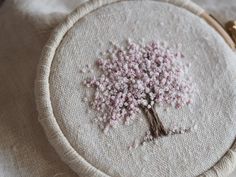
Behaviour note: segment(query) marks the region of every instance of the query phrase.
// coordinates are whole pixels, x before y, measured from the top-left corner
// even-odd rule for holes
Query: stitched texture
[[[121,172],[112,169],[108,166],[103,168],[98,164],[92,161],[90,157],[78,147],[81,144],[76,144],[76,138],[73,142],[73,132],[71,136],[70,133],[75,131],[70,131],[70,125],[73,129],[77,129],[67,122],[63,122],[60,118],[60,112],[63,116],[64,109],[56,109],[61,106],[55,106],[56,99],[61,99],[56,96],[58,89],[60,92],[60,83],[55,83],[60,80],[55,76],[57,75],[63,78],[58,72],[57,68],[61,67],[60,62],[58,65],[53,63],[53,68],[51,68],[57,50],[56,58],[61,55],[63,56],[61,62],[68,62],[64,59],[63,50],[64,46],[68,45],[66,34],[67,32],[75,34],[72,27],[76,26],[77,27],[81,25],[80,23],[76,24],[76,22],[87,14],[101,6],[117,2],[116,1],[105,1],[91,1],[85,4],[70,15],[65,22],[54,31],[44,50],[38,69],[38,75],[36,81],[36,100],[39,113],[40,114],[39,119],[44,128],[49,140],[63,160],[78,174],[91,177],[96,176],[122,176],[128,172],[124,170]],[[211,177],[218,176],[224,176],[230,173],[235,165],[235,146],[232,149],[228,151],[222,159],[213,167],[201,176]],[[199,15],[204,11],[194,4],[187,1],[169,1],[177,6],[181,6],[189,10],[195,14]],[[218,61],[220,65],[218,70],[222,71],[226,66],[229,70],[229,73],[225,72],[226,85],[235,78],[230,78],[234,73],[232,68],[230,67],[236,64],[234,62],[221,60],[223,61]],[[215,41],[216,39],[210,37],[210,39],[225,50],[222,55],[222,58],[229,58],[233,55],[229,48],[225,45],[221,43],[225,42],[220,38]],[[228,130],[222,134],[221,138],[229,134],[228,140],[225,146],[230,146],[230,142],[232,142],[235,136],[235,132],[230,129],[234,129],[235,119],[232,127],[227,125]],[[159,176],[176,176],[176,171],[159,169]],[[177,176],[187,176],[197,174],[203,171],[198,170],[182,174],[177,172]],[[156,171],[151,171],[145,172],[141,171],[140,175],[156,176]],[[215,162],[219,159],[211,159],[206,166],[206,171],[210,166],[208,165]],[[127,176],[137,176],[137,172],[132,172],[132,168]],[[70,75],[66,67],[59,70],[65,70],[62,73]],[[65,57],[69,60],[75,58],[69,54]],[[233,121],[231,117],[227,117],[227,123]],[[169,141],[177,142],[181,139],[175,138]],[[218,156],[223,155],[222,152],[218,152]],[[165,168],[168,164],[163,164],[162,167]],[[205,168],[201,166],[199,169],[203,170]],[[184,137],[182,137],[181,141],[185,141]],[[101,156],[97,158],[99,163]],[[111,12],[108,7],[106,11]],[[202,21],[201,25],[206,25]],[[234,86],[229,86],[230,90]],[[209,131],[209,135],[214,132]],[[187,169],[182,169],[183,173]],[[68,82],[67,87],[71,86]],[[75,96],[70,92],[73,98]],[[88,20],[89,24],[89,20],[85,18],[84,21]],[[145,36],[147,38],[153,36]],[[206,43],[210,41],[202,41]],[[77,50],[80,49],[77,45]],[[229,95],[222,95],[227,97]],[[142,129],[145,128],[140,125]],[[200,166],[203,164],[196,164]],[[151,169],[156,167],[154,165]],[[103,19],[102,13],[100,14]],[[217,36],[216,33],[213,37]],[[70,79],[74,82],[73,78]],[[170,5],[170,11],[172,8]],[[73,45],[69,47],[73,48]],[[90,58],[88,55],[86,58]],[[233,98],[231,101],[235,101]]]

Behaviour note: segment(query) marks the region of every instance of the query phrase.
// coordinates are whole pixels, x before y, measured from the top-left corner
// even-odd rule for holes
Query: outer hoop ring
[[[92,11],[106,5],[113,3],[128,0],[91,0],[77,8],[74,12],[71,13],[65,21],[54,30],[49,40],[45,46],[43,50],[42,55],[40,61],[38,65],[37,76],[35,82],[35,94],[37,109],[39,113],[39,120],[43,127],[48,139],[57,152],[60,156],[63,161],[67,164],[78,174],[84,177],[111,177],[93,166],[89,163],[81,156],[80,156],[70,144],[62,132],[54,116],[53,111],[51,104],[49,89],[49,80],[50,70],[51,64],[55,54],[56,50],[65,34],[78,20]],[[235,46],[234,43],[223,27],[222,27],[206,12],[200,7],[194,3],[188,0],[158,0],[160,1],[168,3],[184,8],[193,13],[204,19],[208,22],[209,25],[216,29],[229,45],[233,50]],[[213,177],[226,176],[232,172],[236,166],[236,140],[233,146],[226,153],[216,164],[204,173],[197,177]]]

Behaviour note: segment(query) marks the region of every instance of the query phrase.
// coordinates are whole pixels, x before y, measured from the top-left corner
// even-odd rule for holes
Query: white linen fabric
[[[69,13],[75,5],[69,8],[63,1],[40,1],[5,1],[0,8],[0,97],[0,174],[1,177],[77,177],[60,159],[48,142],[40,125],[37,120],[37,115],[34,98],[34,85],[36,66],[43,46],[48,38],[51,28],[54,28],[55,24],[62,19],[61,13]]]
[[[187,1],[172,1],[168,2],[152,1],[126,1],[116,2],[112,0],[104,1],[91,2],[73,12],[67,19],[55,32],[47,44],[39,65],[39,72],[36,81],[36,99],[41,122],[44,127],[50,141],[63,160],[71,166],[77,173],[87,177],[118,176],[127,177],[144,176],[194,177],[202,174],[213,166],[220,160],[233,144],[236,136],[236,69],[236,56],[219,34],[202,19],[197,16],[203,12],[201,8],[190,8],[192,12],[188,11],[190,6]],[[112,131],[106,136],[91,122],[97,113],[88,114],[86,110],[87,105],[82,102],[85,89],[81,83],[87,76],[78,72],[82,67],[93,64],[101,51],[105,51],[109,46],[110,42],[120,44],[129,38],[136,41],[143,39],[145,43],[154,40],[167,41],[172,49],[180,43],[183,47],[183,52],[185,56],[185,62],[191,63],[191,75],[196,84],[199,91],[192,106],[179,110],[171,109],[165,113],[158,108],[159,115],[169,128],[172,124],[185,127],[194,123],[199,125],[198,131],[183,135],[167,137],[159,140],[154,145],[150,143],[131,152],[127,150],[134,139],[142,136],[148,128],[147,124],[143,121],[134,122],[132,126],[120,126]],[[209,177],[217,176],[208,174],[211,173],[227,174],[228,166],[233,164],[224,163],[218,166],[224,170],[213,170],[205,176]],[[145,121],[145,117],[140,114],[141,119]],[[234,161],[234,155],[228,161]],[[144,156],[148,160],[143,160]]]
[[[0,143],[0,175],[4,177],[25,177],[29,176],[42,177],[56,177],[63,176],[70,177],[77,176],[60,160],[58,156],[48,143],[40,125],[37,120],[37,114],[34,101],[34,96],[33,91],[36,68],[41,50],[48,38],[51,29],[59,22],[63,19],[62,18],[82,2],[74,0],[69,2],[65,0],[43,1],[39,0],[33,1],[27,1],[23,0],[15,1],[9,0],[4,2],[0,10],[0,102]],[[211,11],[219,19],[223,22],[227,19],[236,18],[235,10],[236,4],[235,0],[219,1],[215,0],[207,1],[196,1]]]

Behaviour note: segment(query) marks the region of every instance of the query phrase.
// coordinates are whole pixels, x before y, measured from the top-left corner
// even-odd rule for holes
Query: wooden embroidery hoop
[[[39,114],[39,120],[42,125],[49,140],[52,145],[58,153],[63,161],[67,164],[78,174],[84,177],[111,177],[106,174],[93,166],[89,163],[81,156],[77,152],[71,145],[62,132],[54,116],[53,111],[51,104],[49,89],[49,84],[48,80],[50,73],[50,67],[55,53],[57,48],[67,31],[81,18],[90,12],[98,8],[108,4],[126,0],[92,0],[82,5],[69,15],[67,19],[60,25],[55,29],[44,49],[38,67],[37,77],[35,83],[35,94],[37,107]],[[209,25],[216,29],[226,42],[232,49],[235,49],[235,44],[231,37],[221,25],[211,16],[204,10],[191,1],[185,0],[160,0],[184,8],[197,15],[204,19],[209,23]],[[236,142],[226,153],[213,167],[202,174],[198,177],[213,177],[226,176],[230,174],[234,169],[236,165]]]
[[[235,50],[235,43],[234,41],[226,30],[230,30],[233,26],[234,25],[230,22],[229,21],[226,25],[226,29],[211,15],[206,12],[204,12],[199,16],[202,17],[204,19],[205,19],[206,22],[218,31],[218,32],[225,40],[232,49]],[[235,31],[231,33],[231,35],[235,33]]]

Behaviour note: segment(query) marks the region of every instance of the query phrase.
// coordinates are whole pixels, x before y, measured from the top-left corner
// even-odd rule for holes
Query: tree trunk
[[[146,108],[143,108],[145,114],[147,118],[150,128],[151,136],[152,134],[153,138],[157,138],[163,136],[167,136],[168,133],[167,132],[158,115],[155,109],[153,108],[155,107],[152,107],[149,109],[145,107]]]

